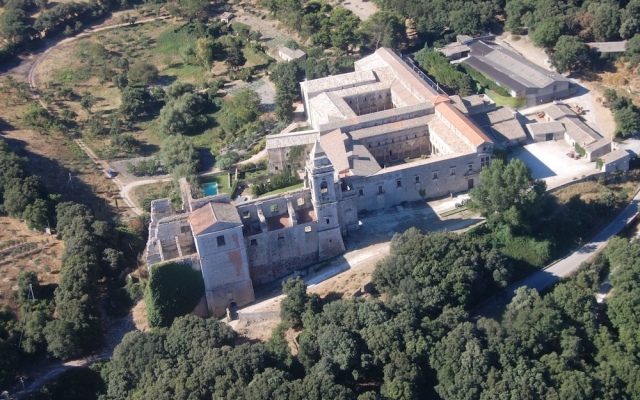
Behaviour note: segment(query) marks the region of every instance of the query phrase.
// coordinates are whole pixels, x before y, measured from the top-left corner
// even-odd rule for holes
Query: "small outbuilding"
[[[557,121],[551,121],[549,122],[542,122],[526,124],[526,128],[531,138],[535,142],[540,142],[545,141],[558,140],[563,139],[565,130],[563,124]]]
[[[629,170],[630,154],[626,150],[622,149],[617,149],[607,154],[606,154],[599,158],[602,164],[600,170],[603,172],[611,173],[619,171],[625,171]]]
[[[282,60],[287,61],[292,61],[300,59],[302,60],[306,59],[306,53],[299,49],[294,50],[284,46],[283,46],[279,48],[279,56]]]
[[[220,22],[225,22],[223,23],[229,24],[230,22],[235,16],[233,13],[229,12],[224,12],[220,17]]]

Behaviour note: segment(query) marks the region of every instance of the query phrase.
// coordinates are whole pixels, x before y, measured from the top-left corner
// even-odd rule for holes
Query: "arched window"
[[[323,194],[327,194],[328,192],[328,186],[326,181],[322,181],[320,189],[320,192]]]

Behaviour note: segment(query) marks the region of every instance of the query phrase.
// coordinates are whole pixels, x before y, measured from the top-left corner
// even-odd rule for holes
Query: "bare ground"
[[[348,0],[341,3],[337,1],[337,5],[340,5],[348,9],[358,16],[361,20],[365,21],[372,15],[379,10],[375,3],[371,1],[365,0]]]
[[[17,277],[21,271],[36,273],[41,285],[57,284],[61,265],[60,258],[64,249],[64,243],[53,236],[29,230],[24,223],[10,217],[0,217],[0,249],[3,253],[0,257],[0,307],[7,306],[13,309],[18,306],[13,300],[13,295],[17,290]]]

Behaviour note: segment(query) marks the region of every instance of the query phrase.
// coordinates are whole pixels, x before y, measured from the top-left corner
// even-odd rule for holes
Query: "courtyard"
[[[539,179],[544,179],[547,183],[547,188],[552,188],[598,172],[595,166],[595,162],[588,162],[586,158],[575,159],[568,156],[567,154],[576,150],[563,140],[552,141],[533,143],[514,149],[509,157],[510,159],[517,158],[522,160],[532,171],[534,178]]]

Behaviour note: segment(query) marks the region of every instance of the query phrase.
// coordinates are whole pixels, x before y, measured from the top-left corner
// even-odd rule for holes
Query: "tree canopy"
[[[201,273],[192,269],[189,264],[171,263],[153,265],[145,298],[147,309],[147,318],[150,326],[170,326],[175,318],[187,314],[193,310],[204,294],[204,284]]]
[[[531,171],[520,159],[515,159],[506,164],[501,159],[494,159],[489,166],[483,169],[481,173],[482,186],[470,190],[470,201],[467,207],[484,215],[491,226],[505,225],[514,230],[527,231],[535,220],[544,210],[546,195],[545,196],[546,185],[544,181],[534,179]]]

